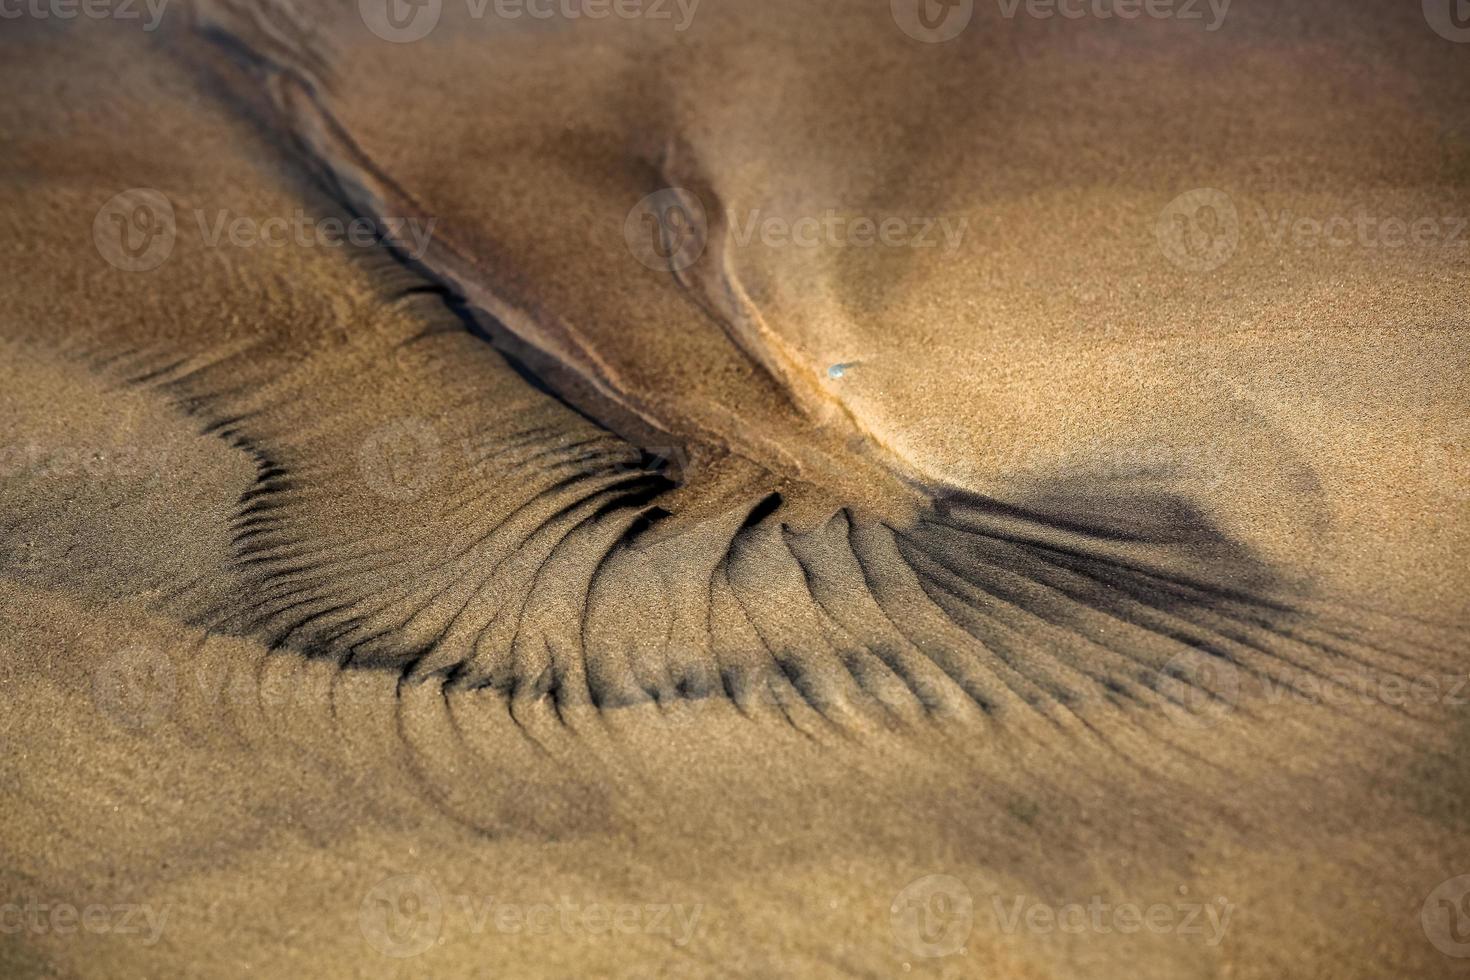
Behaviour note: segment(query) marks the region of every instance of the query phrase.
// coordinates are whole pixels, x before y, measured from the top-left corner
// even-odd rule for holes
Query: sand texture
[[[1162,2],[1131,18],[1092,1],[1039,17],[1036,2],[738,0],[527,3],[381,0],[174,0],[72,19],[32,3],[0,26],[0,748],[0,975],[24,977],[530,977],[1439,978],[1470,970],[1470,397],[1470,42],[1435,2]]]

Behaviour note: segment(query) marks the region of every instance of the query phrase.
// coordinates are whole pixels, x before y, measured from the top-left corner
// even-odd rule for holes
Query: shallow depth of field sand
[[[0,933],[0,972],[13,976],[1455,976],[1420,921],[1427,896],[1447,879],[1470,872],[1466,692],[1467,248],[1347,246],[1272,241],[1281,215],[1470,217],[1470,51],[1430,32],[1414,4],[1235,4],[1220,31],[1154,21],[1062,23],[978,10],[960,41],[926,46],[905,37],[882,4],[706,3],[685,35],[655,24],[459,24],[453,3],[430,38],[393,45],[371,37],[350,4],[300,15],[311,30],[272,38],[279,5],[203,4],[146,35],[134,23],[18,21],[0,34],[0,894],[7,901],[116,906],[127,902],[167,915],[159,937],[51,930]],[[669,183],[690,184],[726,210],[790,217],[844,211],[967,219],[958,250],[740,248],[678,277],[644,268],[629,256],[623,219],[642,196]],[[208,245],[198,219],[363,213],[435,218],[432,249],[416,269],[376,249]],[[1005,929],[996,911],[1044,903],[1229,906],[1228,932],[1211,945],[1202,934]],[[179,230],[169,259],[151,272],[125,272],[104,261],[92,232],[99,207],[126,188],[154,188],[170,200]],[[1241,241],[1230,260],[1204,273],[1180,268],[1160,251],[1160,210],[1187,189],[1218,188],[1231,196]],[[964,950],[924,958],[892,907],[916,878],[956,877],[974,900]],[[638,908],[637,930],[497,928],[485,909],[545,904]],[[1201,635],[1222,640],[1241,676],[1226,700],[1150,682],[1170,664],[1196,665]],[[1143,569],[1179,587],[1157,611],[1133,604],[1134,571],[1074,593],[1098,568]],[[649,451],[678,450],[677,490],[643,477],[632,439]],[[1292,697],[1324,677],[1368,679],[1375,696]],[[467,325],[492,335],[564,399],[532,385]],[[409,493],[375,453],[408,438]],[[1437,696],[1390,700],[1383,679],[1434,680]],[[965,655],[973,673],[959,686],[918,656]],[[677,906],[693,927],[653,925],[649,906]],[[607,468],[566,485],[589,446]],[[485,561],[462,558],[460,538],[484,534]],[[489,531],[524,522],[529,536],[514,548]],[[473,308],[463,317],[429,283],[447,284]]]

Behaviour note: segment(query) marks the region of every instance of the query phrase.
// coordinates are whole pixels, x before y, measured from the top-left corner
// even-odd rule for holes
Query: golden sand
[[[1222,20],[1036,17],[981,3],[955,39],[927,44],[896,3],[706,2],[660,18],[478,17],[452,1],[421,40],[385,40],[380,4],[178,3],[158,22],[23,15],[0,27],[0,205],[6,274],[0,316],[0,689],[5,696],[0,974],[22,976],[493,976],[1454,977],[1470,952],[1470,735],[1465,634],[1470,253],[1470,46],[1438,34],[1419,5],[1236,2]],[[703,210],[691,254],[670,246],[670,203]],[[363,218],[400,232],[394,247],[332,244]]]

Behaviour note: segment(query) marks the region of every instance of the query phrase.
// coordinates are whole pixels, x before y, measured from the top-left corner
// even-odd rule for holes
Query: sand
[[[0,206],[7,271],[0,304],[0,681],[5,697],[0,971],[7,975],[1336,977],[1453,976],[1466,960],[1467,831],[1466,300],[1470,293],[1470,46],[1441,37],[1415,5],[1238,2],[1215,30],[1183,18],[1038,18],[983,4],[953,41],[926,44],[896,4],[706,3],[689,17],[506,19],[447,2],[427,37],[386,41],[353,4],[178,3],[148,32],[139,20],[20,16],[0,32]],[[692,239],[666,224],[672,206],[703,212]],[[393,242],[339,243],[365,217]]]

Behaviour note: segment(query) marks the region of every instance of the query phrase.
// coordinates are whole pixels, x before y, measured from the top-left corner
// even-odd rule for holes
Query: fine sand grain
[[[382,3],[201,2],[169,4],[161,21],[23,14],[0,29],[0,694],[7,702],[0,734],[0,974],[7,976],[396,976],[1452,977],[1470,961],[1470,658],[1466,649],[1470,481],[1470,45],[1441,36],[1418,4],[1235,1],[1216,30],[1181,18],[1035,17],[982,3],[954,40],[929,44],[904,32],[903,3],[705,0],[690,17],[503,17],[449,1],[425,38],[385,40]],[[341,243],[368,222],[392,240]]]

